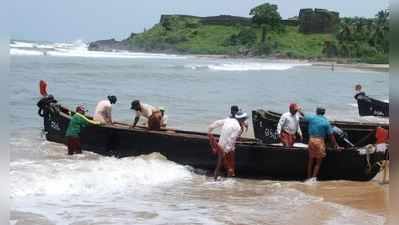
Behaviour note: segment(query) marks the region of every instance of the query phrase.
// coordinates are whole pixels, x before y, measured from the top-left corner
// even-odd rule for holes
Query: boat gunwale
[[[94,126],[103,127],[103,128],[127,131],[130,133],[138,132],[143,133],[156,134],[166,136],[181,138],[197,139],[204,140],[208,140],[207,133],[193,131],[193,133],[189,133],[192,131],[177,130],[173,129],[166,129],[159,131],[149,130],[145,127],[141,126],[137,128],[129,128],[127,124],[116,122],[118,124],[125,125],[128,127],[120,127],[109,125],[92,125]],[[251,149],[251,151],[259,150],[267,150],[290,151],[307,151],[307,147],[287,147],[270,144],[260,143],[257,139],[253,138],[240,138],[241,141],[236,141],[237,147],[235,148],[249,148],[252,146],[256,146],[256,149]],[[326,151],[331,152],[342,152],[346,151],[357,152],[360,147],[350,147],[340,150],[328,147],[330,148],[326,148]],[[60,110],[57,110],[58,114],[71,120],[71,116],[65,113]],[[67,110],[72,113],[77,113],[63,106],[59,105],[62,108]],[[86,116],[87,118],[91,118],[90,116]],[[167,132],[171,130],[173,132]],[[220,136],[215,134],[213,135]]]
[[[380,122],[382,123],[376,122],[364,122],[358,121],[360,122],[354,121],[346,121],[332,120],[328,120],[332,123],[336,125],[351,126],[371,126],[376,127],[380,126],[389,127],[389,122]],[[257,111],[261,110],[265,112],[265,114],[270,115],[270,117],[267,117],[267,119],[271,119],[272,116],[274,121],[278,121],[279,120],[274,118],[276,117],[280,117],[282,114],[269,110],[258,109],[252,111],[259,112]],[[350,128],[352,129],[367,130],[371,130],[368,128]],[[301,120],[301,122],[306,122],[302,120]]]

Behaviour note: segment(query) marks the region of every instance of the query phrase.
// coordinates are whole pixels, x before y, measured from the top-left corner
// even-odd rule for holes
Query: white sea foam
[[[34,43],[26,42],[17,41],[13,41],[9,46],[11,47],[18,48],[34,48],[35,44]]]
[[[339,214],[339,215],[332,218],[325,222],[326,225],[355,225],[359,224],[364,225],[381,225],[385,224],[385,218],[381,216],[370,214],[356,209],[333,203],[326,203],[327,205],[336,209]]]
[[[262,63],[258,62],[239,62],[237,63],[227,63],[215,64],[191,65],[187,65],[186,68],[190,68],[195,70],[207,68],[208,69],[218,71],[246,71],[267,70],[286,70],[291,69],[298,66],[308,66],[312,64],[296,63],[288,63],[270,62],[266,62]]]
[[[57,51],[51,51],[47,52],[47,55],[53,56],[72,57],[79,57],[102,58],[129,58],[133,59],[135,58],[156,59],[177,59],[186,58],[182,56],[163,54],[144,53],[138,52],[110,52],[94,51],[90,51],[83,49],[73,49],[69,50],[61,49],[57,49]]]
[[[292,224],[293,219],[301,217],[299,207],[306,211],[314,209],[315,207],[319,210],[327,214],[327,213],[338,214],[325,220],[324,218],[319,218],[324,222],[319,224],[334,225],[384,225],[385,219],[383,216],[375,215],[356,209],[346,206],[326,201],[322,198],[306,194],[300,191],[290,188],[276,189],[276,193],[270,197],[266,197],[270,199],[274,208],[280,208],[280,212],[287,212],[288,209],[296,209],[291,213],[282,217],[281,224]],[[311,185],[318,183],[313,181]],[[287,222],[283,220],[287,218]],[[305,213],[308,217],[309,214]],[[280,203],[284,202],[284,204]]]
[[[19,49],[15,48],[10,48],[10,55],[23,55],[38,56],[43,55],[43,52],[42,51],[34,50]]]
[[[23,42],[13,41],[10,45],[10,55],[44,55],[48,56],[69,57],[79,57],[102,58],[129,58],[133,59],[137,58],[152,59],[183,59],[187,57],[169,54],[161,54],[138,52],[116,51],[112,52],[94,51],[88,51],[88,45],[82,41],[79,40],[71,43],[37,43]]]
[[[69,195],[79,194],[80,195],[105,195],[115,193],[125,193],[130,191],[183,179],[189,179],[192,175],[190,171],[185,167],[172,162],[165,159],[158,154],[154,153],[146,156],[132,157],[119,159],[108,157],[101,157],[97,160],[89,160],[82,157],[67,158],[55,160],[53,159],[37,161],[18,161],[10,163],[11,193],[11,197],[18,198],[25,196],[46,196]]]

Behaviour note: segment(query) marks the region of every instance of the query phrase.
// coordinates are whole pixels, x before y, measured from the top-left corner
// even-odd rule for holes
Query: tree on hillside
[[[266,30],[275,30],[281,27],[281,17],[278,11],[278,6],[274,4],[264,3],[264,4],[257,6],[254,8],[250,10],[250,15],[252,15],[252,22],[262,27],[262,40],[261,38],[262,43],[264,43],[266,34]]]
[[[380,10],[376,15],[377,24],[380,25],[387,25],[387,24],[389,20],[390,13],[388,9],[384,10]]]
[[[335,48],[338,57],[345,57],[359,59],[363,61],[374,63],[387,63],[389,58],[388,56],[389,52],[389,9],[379,11],[375,16],[375,18],[362,18],[358,17],[350,18],[341,18],[339,28],[336,34],[336,42],[330,43],[325,43],[323,51],[324,54],[329,57],[334,57],[333,51],[329,51]]]

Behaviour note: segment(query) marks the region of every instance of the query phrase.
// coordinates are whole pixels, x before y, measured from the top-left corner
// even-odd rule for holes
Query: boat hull
[[[378,100],[368,97],[367,98],[359,99],[357,100],[358,106],[358,111],[360,116],[374,116],[385,117],[389,117],[389,103]]]
[[[278,143],[280,142],[279,138],[277,134],[277,125],[279,121],[281,114],[269,111],[259,110],[253,110],[252,113],[252,117],[255,137],[263,142],[268,144],[273,143]],[[368,144],[374,144],[376,140],[375,135],[375,131],[378,126],[380,126],[386,129],[390,129],[388,124],[366,123],[354,122],[332,121],[331,124],[338,127],[344,131],[348,135],[347,139],[356,146],[364,146]],[[301,119],[300,124],[301,130],[304,138],[303,142],[307,143],[309,137],[308,132],[308,124]],[[350,146],[342,139],[337,136],[337,140],[340,146]]]
[[[205,170],[210,174],[216,166],[216,155],[212,154],[206,133],[183,131],[151,131],[141,128],[130,129],[125,126],[97,126],[91,125],[81,131],[81,143],[84,150],[91,151],[106,156],[126,157],[159,152],[169,160],[198,169]],[[237,143],[236,150],[236,173],[238,177],[277,179],[282,180],[304,180],[306,176],[306,167],[308,155],[306,148],[286,148],[258,143],[255,139],[246,139]],[[356,149],[347,149],[340,152],[332,150],[327,151],[327,156],[323,162],[320,172],[319,180],[336,180],[340,179],[366,181],[372,179],[380,169],[377,162],[383,159],[383,155],[375,153],[370,155],[371,166],[367,165],[366,155],[360,155]],[[47,141],[66,144],[65,134],[70,118],[68,109],[46,111],[43,116],[44,126]]]

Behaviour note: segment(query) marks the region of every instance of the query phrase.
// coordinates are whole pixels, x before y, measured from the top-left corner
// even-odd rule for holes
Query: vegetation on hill
[[[324,53],[328,56],[333,57],[338,57],[351,58],[359,61],[371,63],[388,63],[389,49],[389,10],[380,10],[375,18],[370,19],[362,18],[342,18],[338,31],[336,32],[335,39],[330,42],[325,43]]]
[[[199,19],[194,17],[188,17],[170,16],[144,32],[130,37],[128,41],[132,49],[138,49],[151,52],[171,52],[193,54],[224,54],[234,56],[270,56],[305,59],[337,59],[354,62],[388,63],[389,43],[389,14],[387,10],[379,12],[374,19],[356,18],[342,18],[336,32],[328,34],[306,34],[299,32],[299,26],[282,25],[281,18],[277,10],[277,6],[266,3],[251,9],[252,21],[249,25],[235,24],[228,25],[224,24],[202,24]]]

